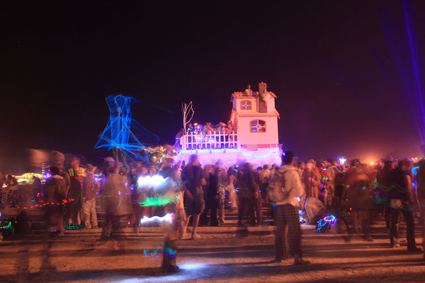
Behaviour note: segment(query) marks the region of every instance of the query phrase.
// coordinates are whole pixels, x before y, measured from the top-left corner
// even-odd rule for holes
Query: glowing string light
[[[170,247],[166,247],[164,251],[164,253],[170,257],[170,258],[174,258],[176,257],[176,253],[177,253],[176,249],[174,249]]]
[[[10,221],[5,221],[3,222],[8,222],[8,225],[4,226],[1,226],[0,228],[5,230],[11,228],[12,222]]]
[[[131,159],[137,156],[140,149],[144,149],[148,146],[153,146],[159,142],[159,137],[147,130],[133,119],[132,118],[131,108],[137,104],[137,100],[131,97],[120,95],[115,96],[110,96],[106,98],[107,103],[110,111],[110,116],[106,127],[99,137],[99,141],[96,143],[95,148],[105,148],[110,149],[115,148],[119,149]],[[143,137],[143,143],[135,136]]]
[[[144,255],[145,257],[152,256],[152,260],[154,260],[158,259],[158,252],[160,252],[160,248],[162,247],[158,246],[156,249],[152,250],[145,249],[144,251]]]
[[[161,206],[176,202],[176,200],[179,198],[175,197],[148,197],[144,200],[146,201],[139,202],[139,205],[142,207]]]
[[[332,216],[327,216],[322,219],[316,222],[318,223],[317,228],[317,232],[320,233],[324,227],[328,227],[329,230],[334,224],[335,226],[337,218],[335,216],[331,215]]]
[[[412,174],[416,176],[418,174],[420,166],[416,166],[412,168]]]
[[[240,151],[242,154],[248,157],[259,158],[264,158],[268,157],[273,154],[277,153],[277,150],[272,150],[266,154],[260,155],[251,154],[244,151]]]
[[[142,225],[147,223],[156,222],[165,222],[171,224],[172,224],[173,220],[174,213],[169,213],[162,217],[156,216],[150,217],[144,216],[140,221],[140,222]]]

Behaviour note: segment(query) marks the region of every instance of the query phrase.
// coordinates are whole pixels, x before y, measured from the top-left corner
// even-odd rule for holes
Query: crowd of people
[[[338,232],[344,233],[344,239],[348,241],[358,233],[367,241],[373,241],[370,232],[370,223],[381,215],[385,218],[391,247],[400,247],[400,213],[404,216],[407,226],[407,251],[420,251],[415,242],[415,213],[423,219],[425,200],[425,159],[416,164],[408,160],[384,160],[377,165],[363,164],[356,158],[349,163],[340,164],[334,160],[310,160],[296,163],[293,154],[289,152],[282,156],[283,165],[267,164],[255,168],[249,163],[235,164],[227,168],[220,159],[214,164],[201,164],[197,155],[191,155],[186,165],[169,158],[151,166],[140,161],[125,164],[108,156],[99,167],[89,164],[82,166],[80,157],[74,155],[66,168],[64,154],[52,151],[50,170],[51,175],[40,192],[44,199],[38,205],[45,207],[48,223],[48,229],[52,236],[61,235],[66,228],[83,229],[95,229],[99,227],[96,208],[101,206],[106,212],[106,218],[102,228],[102,238],[107,240],[122,223],[130,224],[138,232],[142,217],[162,217],[171,212],[175,215],[175,223],[166,241],[169,249],[176,250],[178,239],[188,238],[195,239],[200,238],[197,227],[203,225],[218,226],[226,224],[226,214],[238,212],[238,227],[268,225],[276,225],[276,261],[286,260],[288,254],[294,256],[294,264],[309,264],[302,258],[300,221],[315,225],[323,217],[334,215],[337,219]],[[157,175],[173,181],[168,190],[175,197],[169,198],[160,198],[165,194],[139,182],[141,178]],[[268,197],[272,187],[276,185],[275,178],[281,178],[279,190],[286,191],[285,197],[275,202]],[[2,178],[2,187],[16,192],[18,184],[12,177]],[[174,269],[176,264],[168,263],[168,268]],[[264,215],[263,211],[271,211]]]

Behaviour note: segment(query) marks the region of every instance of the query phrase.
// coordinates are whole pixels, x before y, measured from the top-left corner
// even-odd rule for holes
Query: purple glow
[[[207,149],[201,150],[182,150],[177,157],[177,160],[185,160],[187,163],[188,157],[192,154],[198,154],[201,164],[205,165],[210,164],[214,164],[218,159],[222,160],[225,165],[230,167],[234,165],[239,162],[248,162],[254,165],[274,164],[281,165],[281,150],[278,148],[271,148],[269,149],[263,149],[256,151],[249,152],[243,149],[217,149],[211,150]]]

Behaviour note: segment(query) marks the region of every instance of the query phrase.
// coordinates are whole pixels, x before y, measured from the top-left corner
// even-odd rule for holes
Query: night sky
[[[41,1],[10,1],[1,4],[0,122],[0,171],[22,171],[26,166],[26,148],[54,149],[72,153],[84,153],[94,164],[102,161],[94,156],[106,157],[110,153],[93,148],[106,124],[109,114],[105,97],[120,94],[134,97],[140,102],[132,116],[142,125],[159,136],[162,143],[173,143],[175,135],[182,126],[180,103],[194,101],[195,121],[216,123],[229,120],[231,111],[230,97],[233,91],[243,91],[248,83],[257,91],[259,82],[264,81],[277,96],[276,106],[281,116],[279,123],[280,142],[285,149],[293,150],[301,159],[318,158],[358,157],[367,162],[393,154],[401,158],[418,155],[420,144],[408,112],[396,97],[403,97],[403,92],[381,21],[382,15],[387,15],[394,31],[404,21],[401,1],[235,1],[155,1],[126,2],[122,1],[56,1],[45,4]],[[425,4],[417,0],[415,15],[418,51],[424,50]]]

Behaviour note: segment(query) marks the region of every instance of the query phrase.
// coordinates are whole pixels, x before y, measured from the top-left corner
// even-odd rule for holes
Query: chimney
[[[262,93],[266,93],[267,91],[267,84],[263,82],[262,82],[260,83],[259,84],[259,91],[260,95]]]

